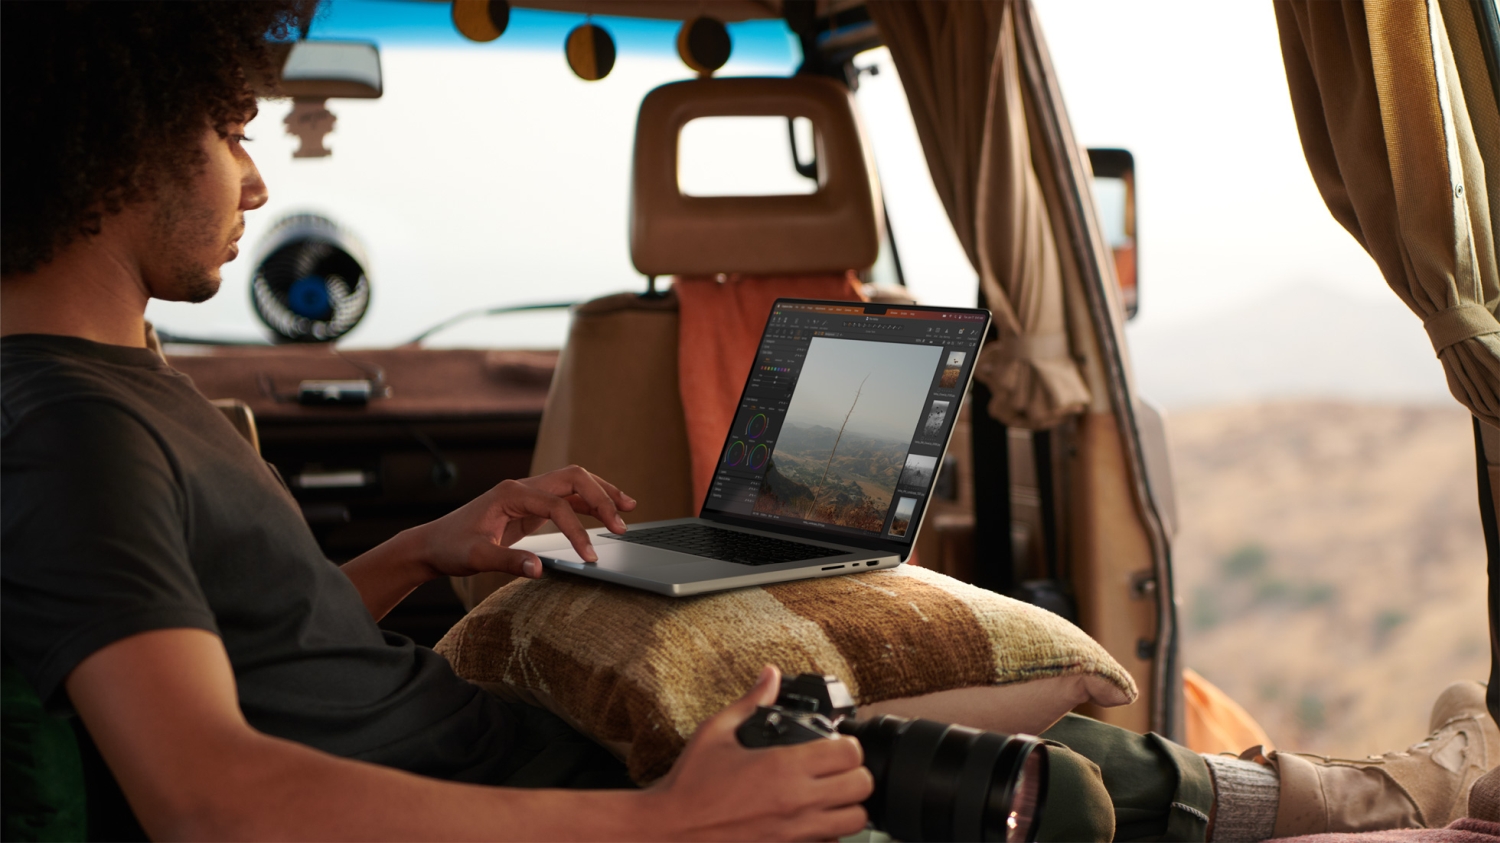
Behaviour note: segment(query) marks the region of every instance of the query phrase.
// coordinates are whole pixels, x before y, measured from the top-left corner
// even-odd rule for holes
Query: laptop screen
[[[729,516],[749,526],[779,526],[847,543],[909,546],[932,488],[990,318],[985,310],[781,299],[773,307],[704,506],[703,515]]]

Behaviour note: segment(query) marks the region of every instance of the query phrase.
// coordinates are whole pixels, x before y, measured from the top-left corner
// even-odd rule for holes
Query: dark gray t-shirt
[[[28,335],[0,340],[0,517],[4,517],[0,551],[0,644],[55,712],[69,709],[63,682],[78,662],[110,643],[147,630],[187,627],[210,631],[222,638],[234,670],[241,709],[255,729],[339,755],[458,781],[490,782],[502,774],[515,733],[511,718],[493,697],[455,675],[442,656],[376,626],[351,582],[323,556],[295,501],[264,461],[189,381],[149,350],[103,345],[76,338]]]

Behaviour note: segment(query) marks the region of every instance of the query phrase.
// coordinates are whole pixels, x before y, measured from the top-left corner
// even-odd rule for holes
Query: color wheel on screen
[[[726,454],[725,461],[727,465],[732,466],[738,465],[744,460],[746,453],[746,444],[741,441],[734,441],[730,446]]]
[[[746,426],[746,434],[749,439],[758,439],[765,431],[768,424],[767,417],[763,414],[755,414],[748,422]]]
[[[769,448],[764,444],[759,444],[750,452],[748,461],[751,468],[758,470],[765,466],[769,456]]]

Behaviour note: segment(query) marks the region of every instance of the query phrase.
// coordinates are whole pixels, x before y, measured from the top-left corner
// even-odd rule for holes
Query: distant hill
[[[1182,527],[1174,543],[1175,576],[1184,634],[1184,662],[1220,686],[1256,716],[1281,748],[1356,757],[1404,748],[1424,735],[1431,703],[1448,682],[1487,678],[1486,555],[1479,518],[1470,417],[1456,404],[1424,406],[1328,401],[1288,401],[1224,406],[1167,415]]]
[[[1143,395],[1171,409],[1224,403],[1296,398],[1345,399],[1365,401],[1440,403],[1451,401],[1442,370],[1418,318],[1389,290],[1371,299],[1356,297],[1330,287],[1311,283],[1281,289],[1272,295],[1185,322],[1150,322],[1148,311],[1126,330],[1134,366]]]

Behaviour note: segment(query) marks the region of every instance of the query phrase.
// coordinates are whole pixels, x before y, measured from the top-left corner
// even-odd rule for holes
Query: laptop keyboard
[[[754,534],[722,529],[700,524],[681,525],[628,531],[625,535],[602,534],[612,539],[729,562],[755,566],[800,561],[841,555],[843,551]]]

